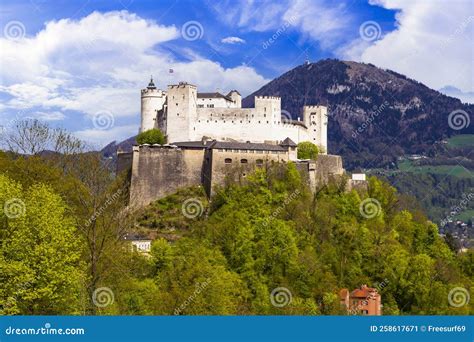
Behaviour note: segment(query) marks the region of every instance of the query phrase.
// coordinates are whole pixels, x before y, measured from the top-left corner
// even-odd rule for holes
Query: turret
[[[152,77],[149,83],[146,88],[141,90],[141,121],[140,132],[159,127],[157,122],[158,118],[158,112],[162,111],[166,98],[166,94],[161,90],[156,88]]]

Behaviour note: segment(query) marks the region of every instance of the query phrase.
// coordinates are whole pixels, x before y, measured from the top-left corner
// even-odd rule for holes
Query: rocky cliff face
[[[384,70],[370,64],[332,60],[323,60],[316,63],[311,63],[299,66],[275,79],[243,100],[243,107],[253,106],[254,95],[271,95],[280,96],[282,100],[282,108],[290,113],[293,118],[300,116],[302,106],[320,104],[328,106],[329,116],[328,136],[330,153],[341,154],[348,169],[359,167],[370,168],[387,166],[396,160],[397,156],[405,154],[432,154],[435,143],[453,135],[464,133],[474,133],[474,105],[463,104],[460,100],[446,96],[416,81],[389,70]]]

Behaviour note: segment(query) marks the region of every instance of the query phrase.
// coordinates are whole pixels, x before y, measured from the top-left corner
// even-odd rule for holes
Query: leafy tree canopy
[[[304,142],[300,142],[297,147],[298,151],[297,155],[298,159],[309,159],[314,160],[316,159],[319,152],[318,146],[308,141]]]
[[[136,140],[138,144],[165,144],[166,142],[166,138],[162,132],[158,129],[152,129],[142,132],[137,136]]]

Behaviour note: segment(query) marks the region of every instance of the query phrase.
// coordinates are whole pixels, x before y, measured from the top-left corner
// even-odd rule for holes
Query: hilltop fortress
[[[341,157],[327,154],[327,108],[323,106],[303,106],[302,111],[302,120],[294,120],[282,110],[280,97],[255,97],[255,108],[241,108],[241,95],[235,89],[224,95],[218,92],[208,93],[199,93],[196,86],[183,82],[176,85],[169,85],[167,91],[158,89],[151,79],[149,85],[141,91],[141,121],[140,132],[158,127],[167,137],[168,145],[135,145],[131,153],[118,152],[117,170],[120,171],[131,167],[130,205],[135,206],[142,206],[172,193],[183,187],[199,185],[203,186],[208,196],[212,195],[216,187],[224,184],[228,181],[240,181],[256,168],[278,163],[295,162],[299,170],[303,173],[312,189],[316,189],[317,185],[325,183],[333,176],[340,176],[344,174]],[[312,142],[320,148],[321,153],[316,160],[297,160],[297,144],[305,141]]]
[[[211,93],[199,93],[196,86],[184,82],[168,86],[167,92],[156,88],[152,79],[147,87],[141,91],[141,131],[157,128],[166,133],[169,142],[197,141],[205,137],[222,141],[238,141],[276,144],[288,137],[297,144],[303,141],[309,141],[319,146],[324,154],[327,150],[327,108],[322,106],[303,106],[302,121],[292,120],[289,114],[282,116],[281,103],[280,97],[266,96],[255,96],[255,108],[241,108],[241,96],[238,91],[232,90],[226,96],[217,92]]]

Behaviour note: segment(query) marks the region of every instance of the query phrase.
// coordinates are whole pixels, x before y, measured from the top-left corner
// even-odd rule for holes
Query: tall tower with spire
[[[158,113],[162,112],[166,99],[166,94],[155,86],[152,75],[149,83],[146,88],[141,90],[141,121],[140,132],[155,128],[158,128]]]

